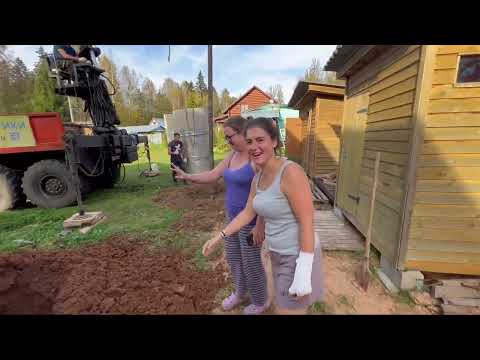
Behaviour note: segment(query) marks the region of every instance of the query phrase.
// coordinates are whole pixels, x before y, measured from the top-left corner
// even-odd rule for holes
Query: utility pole
[[[210,159],[210,168],[213,169],[214,167],[213,140],[213,96],[212,73],[212,45],[208,45],[208,111],[209,133]]]

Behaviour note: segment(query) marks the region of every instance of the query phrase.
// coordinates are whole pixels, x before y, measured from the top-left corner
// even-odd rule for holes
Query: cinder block
[[[405,290],[411,290],[419,288],[422,286],[424,277],[420,271],[411,270],[407,271],[401,271],[395,268],[385,256],[381,256],[380,263],[380,267],[383,273],[391,280],[393,284],[400,289]]]

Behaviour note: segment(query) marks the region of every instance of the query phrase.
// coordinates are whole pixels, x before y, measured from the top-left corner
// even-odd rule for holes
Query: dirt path
[[[205,271],[199,271],[196,261],[205,259],[198,255],[198,250],[206,239],[225,225],[225,216],[223,205],[224,194],[221,185],[213,191],[204,186],[184,186],[165,190],[157,194],[153,201],[159,206],[186,210],[180,220],[172,226],[171,232],[190,237],[184,251],[154,248],[148,241],[141,241],[131,235],[115,236],[102,243],[77,249],[50,251],[27,251],[0,255],[0,314],[206,314],[210,313],[225,314],[220,308],[221,300],[228,295],[232,288],[227,266],[221,253],[208,261]],[[358,288],[353,276],[355,268],[361,263],[352,253],[324,252],[324,268],[326,279],[326,303],[316,305],[310,312],[320,314],[428,314],[432,312],[429,308],[415,305],[408,296],[391,297],[377,279],[373,279],[367,294]],[[267,272],[271,274],[267,252],[263,252]],[[269,289],[270,295],[273,289],[270,276]],[[240,313],[241,309],[229,313]]]

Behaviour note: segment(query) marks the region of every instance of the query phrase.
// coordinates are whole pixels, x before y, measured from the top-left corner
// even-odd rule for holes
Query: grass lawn
[[[24,247],[31,247],[49,249],[79,246],[85,244],[99,242],[114,234],[123,233],[133,233],[142,238],[148,237],[154,239],[181,216],[181,211],[172,211],[158,207],[152,201],[152,196],[160,189],[173,186],[169,169],[169,158],[165,145],[151,145],[152,163],[157,163],[161,172],[160,176],[149,178],[138,176],[142,170],[148,169],[148,163],[142,149],[138,151],[141,155],[139,161],[125,166],[125,178],[123,182],[116,185],[114,189],[100,190],[90,194],[84,203],[87,211],[103,211],[107,217],[106,221],[96,226],[88,234],[82,234],[77,231],[62,236],[63,221],[78,211],[77,207],[71,207],[60,209],[44,209],[36,208],[8,211],[0,213],[0,251],[12,251]],[[226,154],[215,154],[215,162],[220,161]]]

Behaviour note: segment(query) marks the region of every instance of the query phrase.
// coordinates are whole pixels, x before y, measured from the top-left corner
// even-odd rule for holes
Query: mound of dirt
[[[165,189],[157,194],[154,199],[154,202],[161,206],[176,210],[184,210],[185,212],[180,220],[174,226],[176,230],[189,233],[196,232],[211,232],[223,224],[225,220],[224,201],[224,187],[222,183],[213,185],[190,185],[181,187]]]
[[[201,314],[210,313],[214,306],[215,296],[219,289],[225,286],[226,281],[222,274],[210,271],[198,272],[181,253],[170,250],[149,250],[147,242],[140,242],[132,237],[116,236],[101,244],[71,250],[51,251],[28,251],[0,256],[0,314]]]

